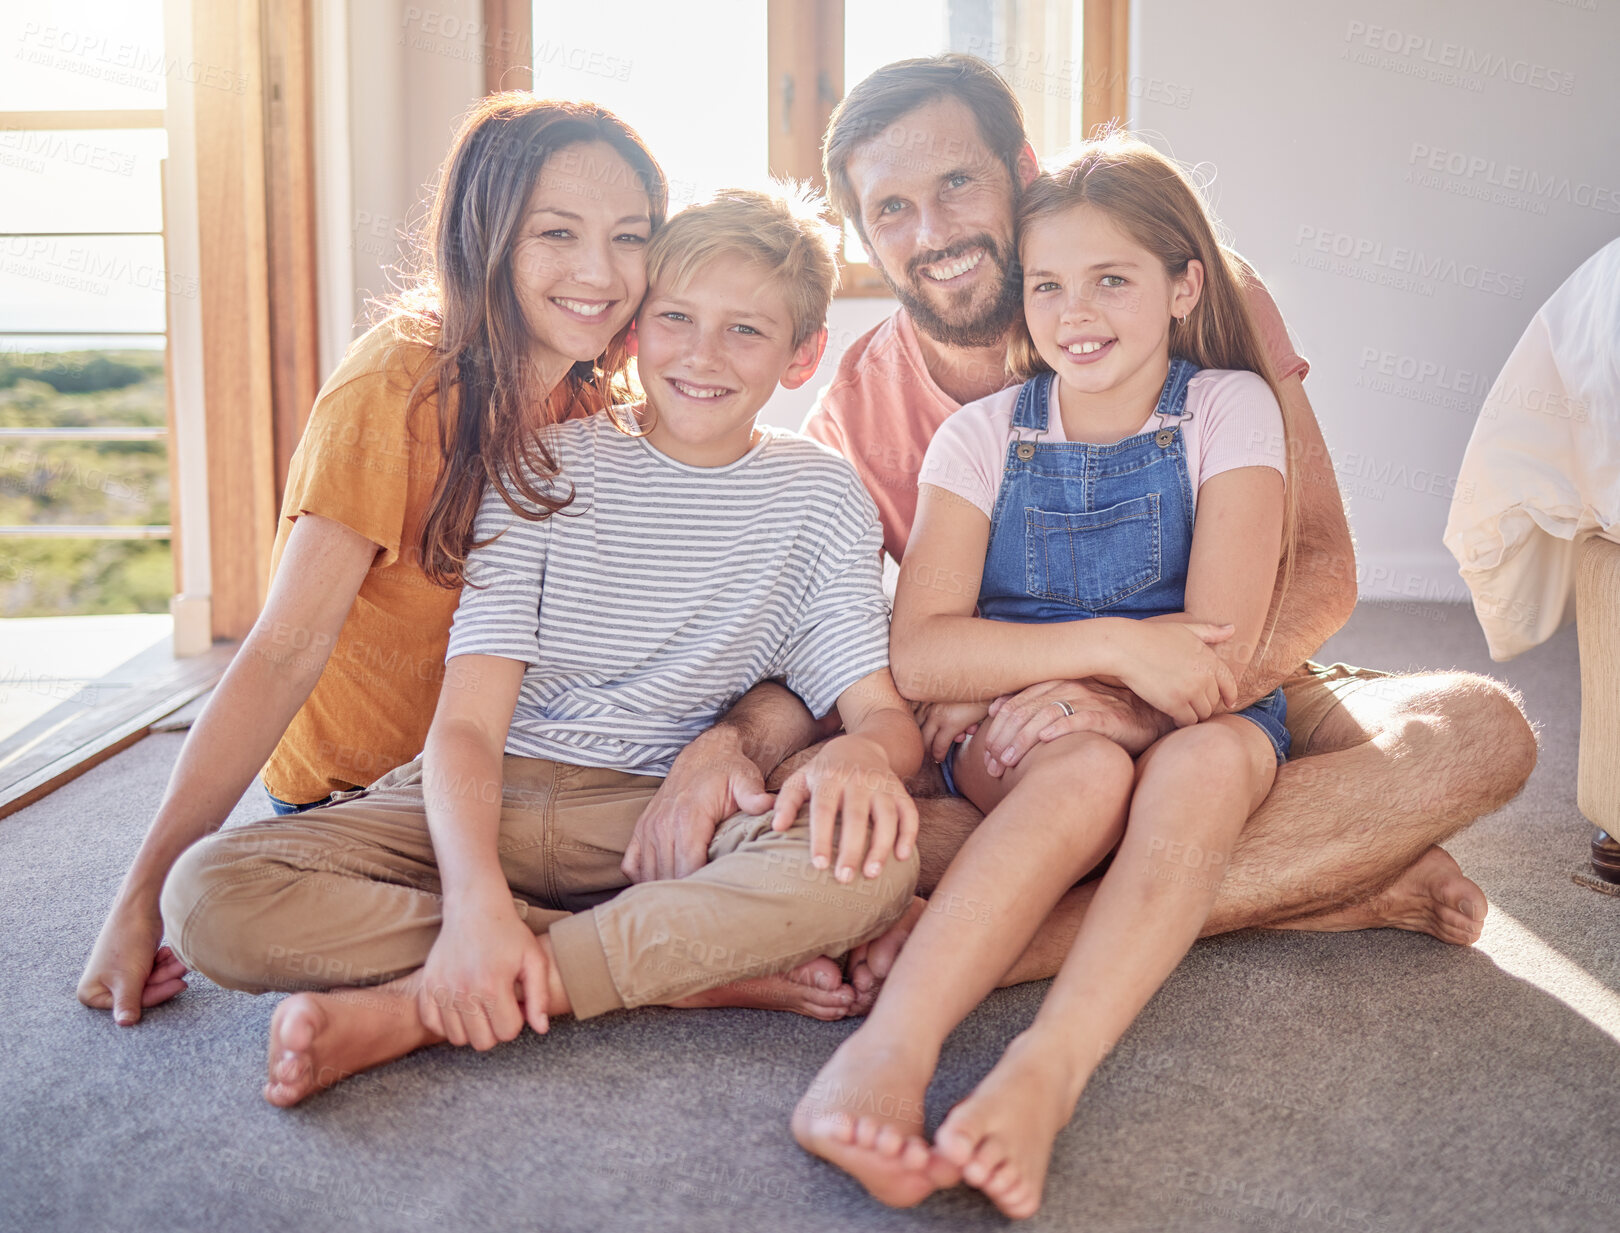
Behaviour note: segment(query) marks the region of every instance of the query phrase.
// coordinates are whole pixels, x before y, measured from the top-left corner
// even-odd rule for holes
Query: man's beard
[[[920,254],[907,263],[907,284],[898,283],[885,269],[879,269],[886,282],[920,331],[941,345],[964,348],[988,347],[1003,341],[1022,310],[1022,287],[1014,270],[1011,256],[986,233],[962,241],[950,249]],[[1000,279],[996,296],[972,317],[946,316],[912,288],[927,278],[919,272],[921,267],[953,259],[981,247]]]

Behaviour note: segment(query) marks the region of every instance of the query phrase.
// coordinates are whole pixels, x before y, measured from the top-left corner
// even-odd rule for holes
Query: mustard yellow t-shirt
[[[443,678],[448,633],[460,591],[435,585],[422,572],[417,543],[441,467],[437,400],[426,399],[406,418],[412,382],[429,354],[426,344],[401,341],[385,323],[358,340],[321,391],[291,463],[270,566],[274,574],[296,518],[311,513],[343,524],[380,546],[320,679],[279,743],[262,775],[269,792],[282,800],[302,804],[369,783],[422,751]],[[309,651],[307,630],[271,631],[291,652]]]

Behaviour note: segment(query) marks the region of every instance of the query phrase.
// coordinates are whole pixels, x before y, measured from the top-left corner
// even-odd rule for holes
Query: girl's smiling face
[[[1202,287],[1203,265],[1194,259],[1179,277],[1171,277],[1160,260],[1097,207],[1084,204],[1030,221],[1021,238],[1026,322],[1036,350],[1066,386],[1082,394],[1120,393],[1134,400],[1140,394],[1156,397],[1168,364],[1170,319],[1187,315],[1195,305]]]

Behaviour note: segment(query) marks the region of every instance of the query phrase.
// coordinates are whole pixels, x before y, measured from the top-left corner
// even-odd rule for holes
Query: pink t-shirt
[[[855,342],[842,357],[833,380],[820,393],[801,431],[841,453],[852,463],[877,506],[883,524],[885,552],[897,561],[901,559],[915,518],[918,475],[933,435],[960,406],[934,383],[923,360],[913,324],[904,309],[899,309]],[[1265,344],[1278,382],[1307,373],[1309,364],[1294,351],[1280,313],[1260,279],[1246,266],[1240,266],[1247,283],[1249,310]]]
[[[1232,469],[1251,466],[1268,466],[1287,476],[1282,456],[1283,426],[1279,405],[1262,377],[1247,371],[1203,370],[1190,380],[1182,418],[1163,421],[1178,426],[1183,436],[1195,505],[1199,487],[1213,476]],[[963,407],[940,427],[927,451],[917,482],[935,485],[965,498],[991,518],[1003,476],[1019,385]],[[1047,431],[1039,438],[1044,442],[1068,441],[1054,398],[1049,410]],[[1137,432],[1159,427],[1160,417],[1152,413]]]

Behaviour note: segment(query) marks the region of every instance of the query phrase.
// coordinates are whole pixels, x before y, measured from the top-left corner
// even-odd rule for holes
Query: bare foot
[[[736,1007],[791,1011],[824,1021],[835,1021],[849,1014],[856,999],[856,989],[844,982],[840,966],[828,957],[817,957],[786,973],[737,981],[670,1003],[679,1008]]]
[[[1271,924],[1269,928],[1317,931],[1344,931],[1377,928],[1393,928],[1425,933],[1451,944],[1472,945],[1481,935],[1488,907],[1484,891],[1463,874],[1455,860],[1443,849],[1433,845],[1386,889],[1365,899],[1315,914]]]
[[[823,1158],[854,1176],[876,1198],[893,1207],[912,1207],[936,1190],[957,1184],[960,1172],[936,1154],[923,1137],[923,1102],[932,1067],[912,1049],[869,1044],[859,1031],[842,1045],[817,1076],[796,1107],[791,1122],[795,1138],[805,1150]]]
[[[875,1002],[883,982],[891,970],[905,942],[928,906],[928,901],[921,897],[915,897],[903,917],[880,936],[855,948],[848,957],[850,981],[854,991],[854,1001],[849,1013],[854,1016],[867,1014]]]
[[[290,995],[275,1010],[270,1029],[265,1100],[286,1108],[355,1074],[396,1059],[423,1046],[442,1041],[423,1026],[418,1014],[415,993],[407,979],[376,987]]]
[[[1086,1076],[1076,1075],[1061,1048],[1054,1048],[1027,1032],[1014,1039],[996,1066],[948,1116],[935,1137],[937,1154],[961,1169],[963,1180],[982,1191],[1011,1219],[1032,1217],[1039,1207],[1055,1138],[1071,1118]]]

